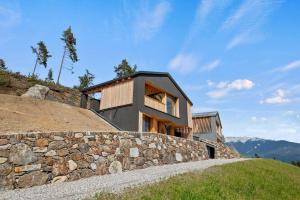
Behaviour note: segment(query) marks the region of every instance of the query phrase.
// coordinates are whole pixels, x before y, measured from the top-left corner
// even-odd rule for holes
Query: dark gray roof
[[[129,78],[133,78],[139,76],[159,76],[168,77],[176,87],[189,102],[193,105],[192,102],[183,91],[173,78],[168,72],[162,72],[144,71],[139,71],[131,75],[125,77],[117,78],[101,83],[90,87],[85,88],[80,92],[86,92],[93,89],[100,87],[106,86],[118,81],[125,80]]]
[[[197,113],[193,113],[193,117],[195,118],[200,117],[211,117],[219,115],[217,111],[213,111],[211,112],[207,112]]]
[[[198,113],[194,113],[192,114],[192,118],[196,118],[209,117],[217,117],[220,123],[220,124],[222,128],[222,125],[220,117],[218,112],[217,111],[214,111],[210,112],[206,112]]]

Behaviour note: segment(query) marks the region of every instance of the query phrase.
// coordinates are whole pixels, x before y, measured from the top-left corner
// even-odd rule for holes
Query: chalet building
[[[81,107],[87,108],[88,103],[90,109],[97,113],[108,121],[113,124],[121,130],[130,131],[161,133],[192,139],[192,131],[193,125],[191,109],[192,105],[191,101],[171,76],[169,73],[155,72],[141,71],[126,77],[114,79],[109,81],[86,88],[82,90]],[[89,100],[88,95],[95,93],[99,93],[100,98]]]
[[[218,112],[204,112],[206,113],[201,113],[193,114],[193,136],[194,140],[207,140],[217,142],[224,142],[224,138],[222,134],[222,126],[219,114]]]

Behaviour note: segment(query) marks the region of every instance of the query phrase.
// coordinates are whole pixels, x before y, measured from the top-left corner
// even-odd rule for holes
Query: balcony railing
[[[163,103],[159,102],[159,101],[147,96],[144,96],[144,102],[145,106],[147,106],[160,111],[165,112],[166,112],[166,105]]]

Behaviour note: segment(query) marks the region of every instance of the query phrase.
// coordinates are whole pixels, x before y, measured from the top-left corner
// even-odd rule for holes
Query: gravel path
[[[115,174],[100,176],[96,176],[75,181],[38,186],[26,189],[6,191],[4,192],[0,192],[0,199],[5,199],[10,200],[15,199],[22,200],[29,199],[33,200],[50,199],[81,199],[93,196],[97,192],[103,191],[110,192],[119,192],[128,187],[156,182],[162,179],[182,173],[197,170],[202,170],[215,165],[219,165],[247,160],[245,159],[215,159],[213,160],[207,160],[185,163],[150,167],[145,169],[141,169]]]

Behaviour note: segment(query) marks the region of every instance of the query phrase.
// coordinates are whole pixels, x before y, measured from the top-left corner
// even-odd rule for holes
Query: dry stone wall
[[[125,171],[159,165],[208,159],[208,155],[205,143],[160,134],[121,132],[62,132],[60,133],[38,133],[18,134],[0,135],[0,190],[31,187],[36,185],[49,184],[66,181],[70,181],[91,176],[118,173]],[[230,158],[224,150],[218,157],[223,157]]]

